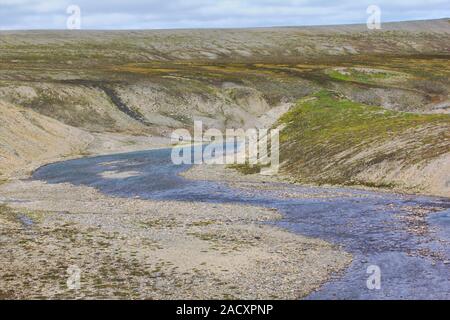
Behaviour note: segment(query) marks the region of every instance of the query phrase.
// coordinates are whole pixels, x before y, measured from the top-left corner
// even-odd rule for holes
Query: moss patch
[[[364,83],[382,83],[388,80],[397,80],[407,76],[397,72],[393,72],[385,70],[378,69],[356,68],[334,68],[336,69],[327,70],[327,74],[332,78],[337,80],[346,81],[352,81]]]
[[[245,175],[254,174],[260,173],[262,167],[259,165],[241,164],[232,164],[234,165],[229,165],[228,168],[237,170],[239,172]]]

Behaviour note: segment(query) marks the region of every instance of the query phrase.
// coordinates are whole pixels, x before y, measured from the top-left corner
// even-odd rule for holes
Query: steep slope
[[[65,125],[51,118],[43,116],[33,111],[22,108],[5,103],[0,102],[0,178],[5,178],[13,174],[16,169],[22,172],[28,169],[33,169],[30,165],[38,163],[45,163],[61,156],[77,155],[94,139],[90,134],[79,129]]]
[[[353,102],[333,92],[323,91],[303,99],[279,120],[285,126],[281,135],[281,150],[282,172],[299,182],[321,184],[359,185],[394,188],[402,190],[447,196],[450,196],[450,115],[435,114],[427,115],[390,111],[380,108]]]

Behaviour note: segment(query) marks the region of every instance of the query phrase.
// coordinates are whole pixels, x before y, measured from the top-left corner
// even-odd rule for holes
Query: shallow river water
[[[450,199],[366,191],[343,188],[329,188],[307,187],[278,183],[265,183],[262,188],[247,187],[231,188],[226,183],[188,180],[177,174],[188,169],[187,165],[177,166],[172,164],[169,149],[146,151],[79,159],[47,165],[37,170],[32,178],[50,183],[68,183],[93,187],[106,194],[125,197],[137,197],[145,199],[252,204],[277,209],[284,214],[283,220],[272,223],[296,233],[325,240],[340,246],[354,255],[354,261],[344,273],[334,275],[332,280],[310,295],[306,299],[450,299]],[[367,281],[372,274],[367,271],[370,266],[375,266],[380,272],[380,288],[368,288]],[[432,211],[422,220],[412,219],[411,210]],[[113,178],[107,175],[112,172]]]

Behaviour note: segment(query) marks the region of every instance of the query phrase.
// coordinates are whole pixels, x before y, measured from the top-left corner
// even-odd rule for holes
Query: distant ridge
[[[442,19],[422,20],[401,21],[389,22],[381,22],[381,31],[402,31],[416,33],[424,32],[443,33],[450,33],[450,18],[440,18]],[[285,27],[288,28],[303,28],[312,31],[341,32],[361,32],[368,31],[366,25],[367,24],[345,24],[341,25],[331,25],[315,26]]]
[[[186,31],[205,32],[209,31],[246,30],[265,30],[270,29],[274,30],[281,29],[294,29],[312,32],[336,32],[340,33],[357,32],[362,32],[369,31],[367,28],[365,23],[356,23],[354,24],[315,25],[299,26],[281,26],[261,27],[239,28],[199,28],[167,29],[141,29],[117,30],[113,29],[109,30],[92,29],[72,30],[71,31],[64,29],[59,30],[55,29],[44,30],[0,30],[0,33],[26,33],[30,32],[34,33],[47,32],[105,32],[115,32],[119,33],[130,32],[159,32],[163,31],[168,32]],[[446,33],[450,33],[450,18],[439,18],[441,19],[419,20],[399,21],[385,22],[381,21],[381,31],[403,31],[416,33],[421,32]]]

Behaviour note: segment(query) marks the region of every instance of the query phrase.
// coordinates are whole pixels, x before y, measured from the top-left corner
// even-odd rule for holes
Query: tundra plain
[[[383,24],[382,30],[369,30],[360,25],[342,26],[241,29],[124,31],[0,31],[0,243],[0,298],[301,298],[321,286],[333,274],[345,270],[351,260],[351,255],[329,243],[292,234],[275,227],[261,226],[259,222],[279,218],[279,213],[256,207],[156,201],[111,197],[91,188],[66,184],[51,184],[25,179],[38,167],[58,160],[168,146],[171,131],[182,128],[192,130],[194,120],[201,120],[206,128],[242,128],[281,126],[281,169],[277,180],[300,184],[346,186],[446,197],[450,197],[450,19]],[[66,268],[73,264],[81,264],[88,270],[82,291],[65,291]],[[232,174],[258,173],[259,167],[235,166]],[[203,175],[207,180],[208,168],[193,168]]]

